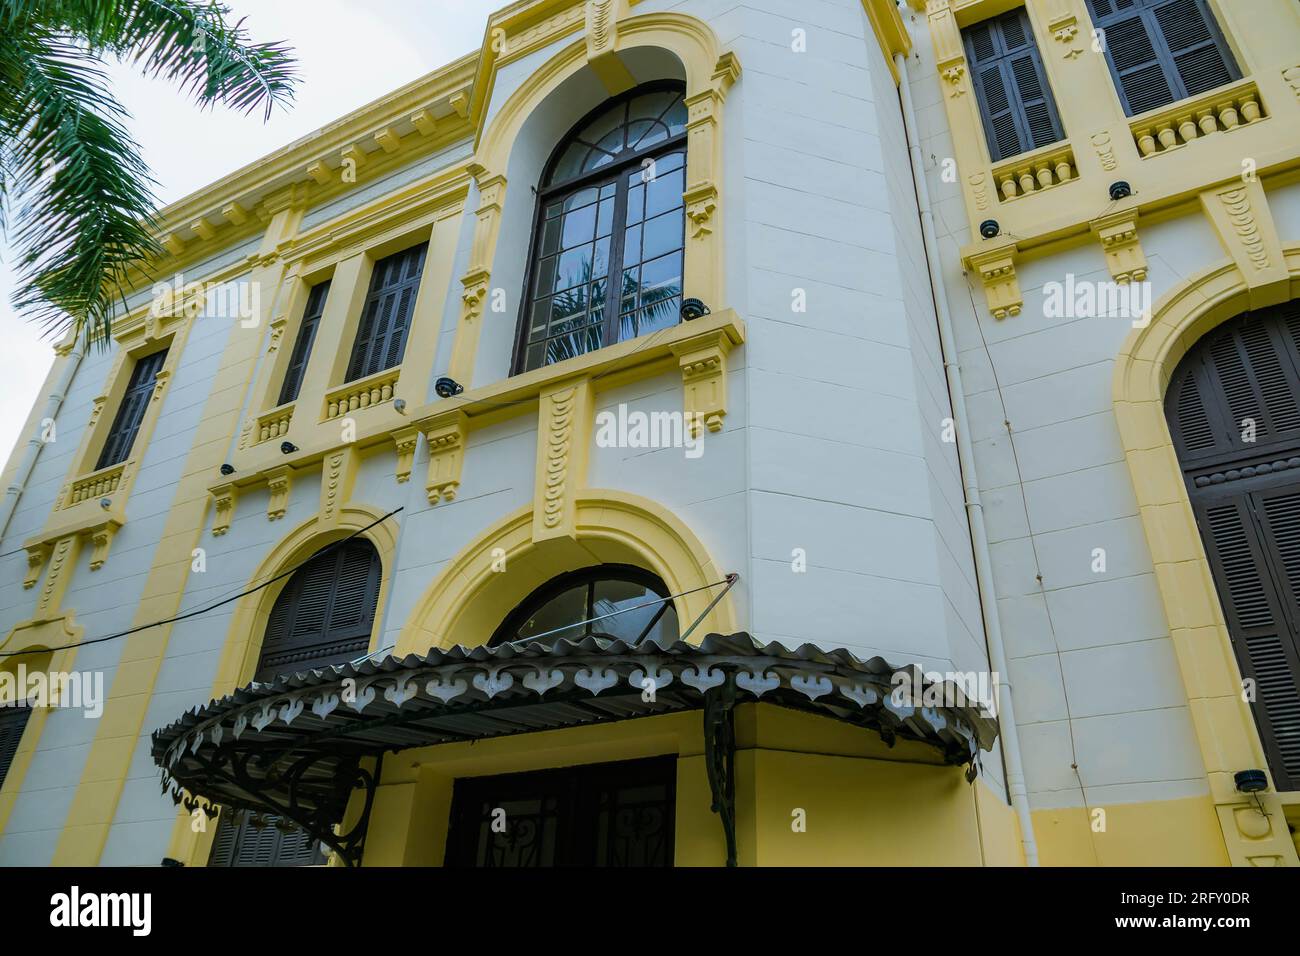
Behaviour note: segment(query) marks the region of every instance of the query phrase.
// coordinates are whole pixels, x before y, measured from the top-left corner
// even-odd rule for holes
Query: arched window
[[[343,663],[365,655],[369,648],[381,574],[381,562],[373,544],[362,538],[353,538],[341,546],[325,547],[292,574],[271,610],[254,681],[270,682],[280,675]],[[298,866],[324,863],[324,857],[319,845],[304,832],[270,816],[255,824],[246,814],[236,813],[228,818],[223,814],[209,861],[210,866]]]
[[[1247,314],[1218,327],[1193,346],[1174,372],[1165,402],[1166,414],[1242,675],[1253,682],[1255,716],[1278,790],[1300,789],[1300,300]]]
[[[558,145],[546,167],[538,191],[536,221],[514,365],[519,373],[678,324],[682,292],[687,108],[680,83],[647,85],[609,102],[585,118]]]
[[[673,602],[666,599],[669,591],[657,576],[637,568],[623,565],[603,565],[562,575],[548,582],[528,596],[504,621],[490,641],[492,645],[540,637],[546,640],[578,640],[591,634],[617,638],[629,643],[649,638],[670,641],[678,636],[678,621]]]
[[[381,565],[374,547],[363,538],[354,538],[341,547],[324,549],[294,572],[276,601],[269,618],[255,680],[269,681],[282,674],[343,663],[364,655],[368,649],[379,588]]]

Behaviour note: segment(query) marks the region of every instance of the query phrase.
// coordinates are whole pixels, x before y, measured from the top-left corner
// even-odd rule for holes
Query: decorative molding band
[[[1300,468],[1300,457],[1291,457],[1244,467],[1198,476],[1194,480],[1195,486],[1199,488],[1246,479],[1292,469]]]
[[[732,340],[723,329],[703,340],[675,345],[672,350],[677,357],[682,376],[684,411],[692,436],[699,436],[701,421],[711,433],[721,431],[727,411],[727,365],[726,358],[732,347]]]
[[[1112,277],[1118,282],[1141,281],[1145,279],[1148,269],[1147,260],[1141,246],[1137,230],[1138,212],[1131,209],[1117,212],[1090,222],[1090,228],[1102,246]]]
[[[57,616],[68,581],[68,572],[75,564],[80,536],[76,534],[68,534],[59,539],[52,547],[44,584],[40,592],[35,613],[33,619],[37,621],[49,620]]]
[[[585,486],[594,390],[590,378],[564,384],[540,395],[537,440],[537,489],[534,497],[533,538],[535,542],[557,537],[575,537],[575,494]]]
[[[359,460],[359,452],[353,444],[326,453],[322,466],[320,496],[319,523],[324,526],[332,526],[337,523],[343,503],[351,497],[352,489]]]
[[[211,533],[215,538],[227,533],[231,524],[236,509],[238,492],[234,484],[228,483],[211,489],[211,493],[214,499],[214,518]]]
[[[285,515],[292,483],[293,468],[289,466],[283,466],[266,471],[267,486],[270,493],[267,515],[269,520],[278,520]]]
[[[467,432],[467,418],[463,412],[456,411],[444,418],[435,419],[426,429],[425,434],[430,456],[426,484],[427,497],[430,504],[454,500],[460,483]]]

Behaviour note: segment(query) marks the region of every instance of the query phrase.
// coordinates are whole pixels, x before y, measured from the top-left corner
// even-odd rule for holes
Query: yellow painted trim
[[[1163,400],[1170,377],[1188,348],[1215,326],[1251,308],[1253,287],[1275,285],[1267,270],[1243,270],[1231,260],[1202,270],[1165,294],[1155,306],[1149,326],[1131,332],[1116,360],[1113,382],[1115,414],[1195,728],[1227,854],[1233,865],[1300,865],[1293,842],[1281,822],[1285,819],[1276,792],[1259,795],[1272,816],[1262,824],[1253,803],[1235,791],[1232,776],[1238,770],[1267,767],[1259,735],[1241,691],[1241,678],[1164,413]],[[1290,297],[1300,296],[1300,244],[1285,247]],[[1229,220],[1213,215],[1209,220],[1222,232]],[[1241,240],[1234,232],[1221,238],[1227,248]]]
[[[10,657],[0,658],[0,670],[15,672],[19,662],[30,672],[40,669],[52,674],[70,674],[76,654],[75,646],[83,636],[85,630],[75,623],[74,613],[68,612],[49,619],[35,619],[19,622],[0,642],[0,650]],[[51,708],[42,707],[33,709],[0,788],[0,835],[4,831],[41,738]]]
[[[267,587],[245,596],[235,604],[212,688],[211,699],[219,699],[251,681],[256,669],[267,624],[274,605],[289,580],[287,576]],[[367,505],[352,503],[337,509],[337,514],[326,509],[302,523],[284,537],[259,564],[250,578],[246,588],[262,583],[305,560],[321,548],[351,535],[382,517],[384,512]],[[371,653],[379,646],[383,614],[392,585],[396,559],[397,528],[391,519],[366,530],[362,536],[374,545],[381,561],[381,579],[370,643]],[[191,826],[191,815],[182,808],[173,829],[168,855],[192,866],[204,866],[210,853],[216,825],[195,833]],[[346,487],[350,479],[339,477]]]
[[[674,595],[721,580],[728,570],[717,565],[688,526],[660,504],[622,491],[585,489],[575,496],[574,536],[533,542],[533,506],[525,506],[487,529],[450,561],[412,610],[396,642],[395,655],[427,652],[431,647],[474,646],[487,641],[508,612],[536,588],[560,573],[602,563],[630,563],[656,573]],[[729,594],[707,615],[694,635],[698,639],[713,631],[728,633],[736,631],[735,607]],[[718,592],[716,588],[676,599],[679,622],[693,622]]]

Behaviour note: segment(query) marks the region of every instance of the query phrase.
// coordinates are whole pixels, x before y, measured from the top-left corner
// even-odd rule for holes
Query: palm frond
[[[52,331],[66,326],[70,318],[85,325],[92,340],[105,341],[128,269],[160,251],[150,232],[151,180],[137,146],[121,123],[127,113],[110,93],[98,61],[87,51],[52,35],[34,31],[0,45],[0,95],[8,100],[2,114],[6,197],[21,197],[21,206],[11,212],[21,285],[14,295],[15,306]]]

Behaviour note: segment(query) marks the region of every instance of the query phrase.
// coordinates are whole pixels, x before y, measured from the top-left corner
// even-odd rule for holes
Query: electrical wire
[[[105,642],[128,636],[151,628],[183,621],[211,611],[264,589],[279,580],[293,573],[310,561],[343,545],[403,510],[405,506],[396,508],[362,528],[343,538],[328,545],[299,562],[283,570],[259,584],[172,617],[140,625],[112,634],[65,645],[22,651],[0,653],[0,658],[71,649]]]

